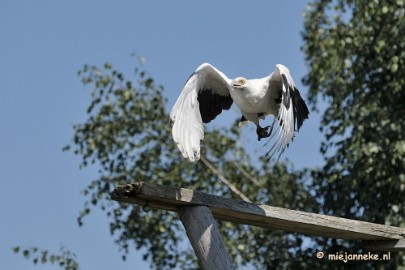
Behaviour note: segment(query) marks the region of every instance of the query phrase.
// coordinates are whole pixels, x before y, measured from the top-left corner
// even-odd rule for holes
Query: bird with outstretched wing
[[[191,161],[197,161],[200,157],[200,143],[204,136],[203,123],[208,123],[224,110],[228,110],[234,101],[241,111],[242,115],[240,122],[250,121],[256,125],[258,140],[269,137],[273,144],[267,152],[266,156],[270,159],[277,151],[281,155],[294,137],[294,132],[299,130],[304,120],[308,118],[309,112],[306,105],[294,83],[289,71],[285,66],[278,64],[275,69],[269,76],[259,79],[247,79],[243,77],[238,77],[232,80],[210,64],[204,63],[193,73],[187,81],[171,112],[170,117],[173,123],[172,130],[173,138],[183,156]],[[264,127],[260,127],[259,120],[273,114],[274,118],[272,125]]]

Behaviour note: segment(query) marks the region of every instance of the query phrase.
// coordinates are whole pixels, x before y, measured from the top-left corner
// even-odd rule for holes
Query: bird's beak
[[[243,85],[241,84],[236,81],[235,80],[232,84],[233,87],[239,87]]]
[[[239,78],[236,79],[232,81],[232,86],[235,87],[243,87],[245,85],[246,81],[246,80],[239,77]]]

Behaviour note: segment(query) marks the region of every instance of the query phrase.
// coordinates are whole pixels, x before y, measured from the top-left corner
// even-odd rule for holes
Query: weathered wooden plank
[[[405,240],[405,229],[396,227],[364,222],[331,216],[309,213],[264,205],[258,205],[242,201],[210,195],[203,193],[181,188],[166,186],[143,182],[139,182],[130,185],[118,186],[113,193],[113,199],[120,201],[131,203],[139,203],[146,200],[150,202],[149,204],[158,208],[174,211],[178,211],[178,206],[191,205],[204,205],[210,208],[215,218],[221,219],[233,222],[252,225],[266,228],[317,236],[340,239],[359,240]]]
[[[228,270],[235,269],[227,252],[214,218],[208,207],[204,206],[183,206],[178,209],[179,216],[186,230],[187,235],[194,250],[200,262],[202,268],[209,270],[213,269],[224,270]]]

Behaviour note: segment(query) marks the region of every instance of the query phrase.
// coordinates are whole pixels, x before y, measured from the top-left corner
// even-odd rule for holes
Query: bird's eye
[[[245,84],[245,80],[243,79],[241,79],[237,82],[241,85],[244,85]]]

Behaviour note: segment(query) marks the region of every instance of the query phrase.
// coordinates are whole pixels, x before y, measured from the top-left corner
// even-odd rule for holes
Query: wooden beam
[[[210,195],[192,190],[143,182],[138,182],[133,184],[118,186],[112,194],[112,199],[127,203],[144,204],[146,200],[151,207],[173,211],[179,211],[179,207],[183,206],[202,205],[209,207],[212,213],[215,218],[243,224],[248,224],[265,228],[309,235],[340,239],[357,240],[399,240],[403,241],[405,238],[405,229],[396,227],[377,224],[324,215],[309,213],[264,205],[260,205],[217,196]],[[402,250],[401,245],[397,248],[394,246],[390,246],[396,250]]]
[[[377,251],[381,250],[388,251],[394,251],[405,250],[405,242],[404,238],[399,240],[381,240],[369,241],[365,241],[365,249],[373,251],[375,250]]]
[[[235,269],[227,252],[214,218],[208,207],[204,206],[184,206],[179,208],[179,216],[186,230],[187,235],[196,254],[200,262],[202,268],[208,270],[213,269],[230,270]]]

